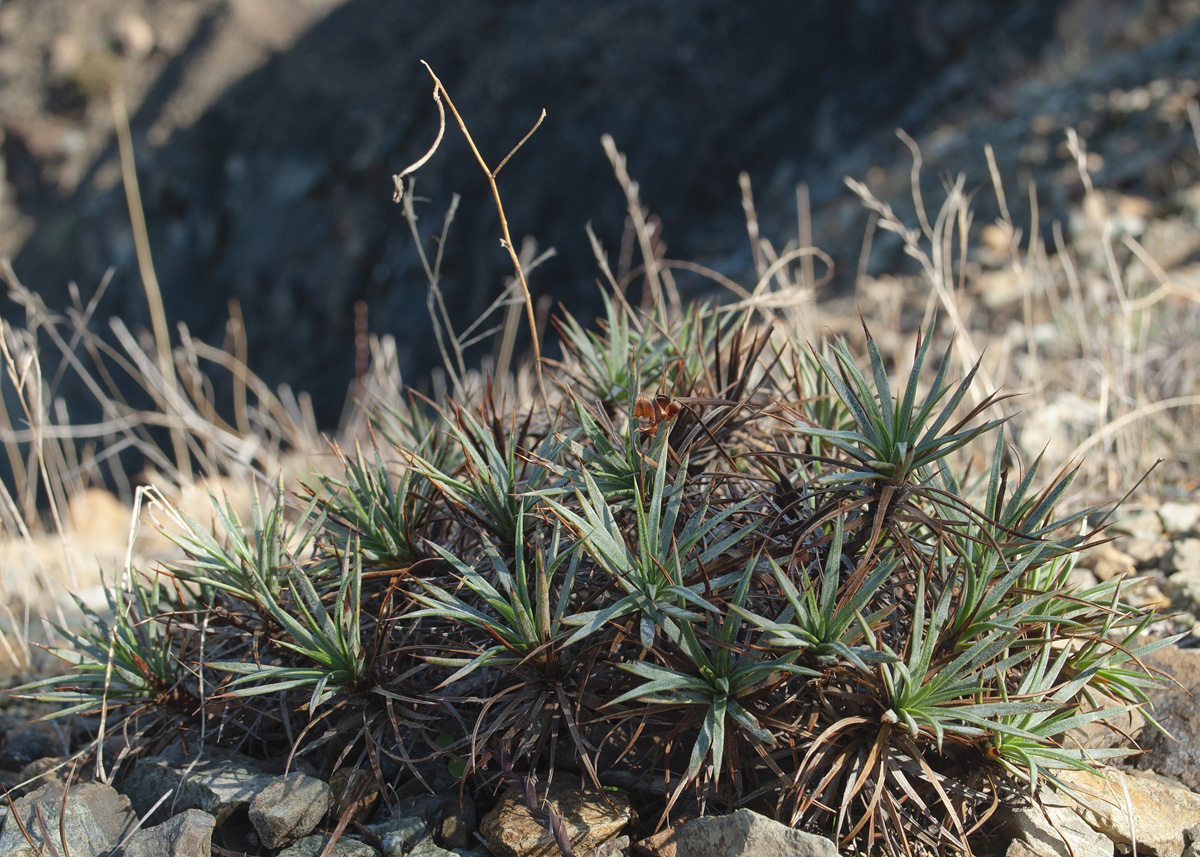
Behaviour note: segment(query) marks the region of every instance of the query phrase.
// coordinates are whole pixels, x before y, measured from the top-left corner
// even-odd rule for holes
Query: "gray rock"
[[[222,825],[237,812],[247,808],[256,795],[270,784],[274,778],[262,772],[261,768],[250,760],[237,758],[202,760],[193,765],[161,757],[154,757],[140,761],[127,779],[124,790],[139,815],[145,817],[164,793],[174,792],[174,796],[161,804],[149,820],[153,824],[185,809],[199,809],[213,816],[217,825]]]
[[[1200,711],[1194,694],[1200,693],[1200,650],[1170,647],[1151,654],[1149,665],[1163,670],[1178,683],[1160,687],[1150,693],[1154,716],[1169,734],[1169,738],[1150,728],[1143,729],[1137,738],[1145,753],[1133,760],[1138,768],[1151,770],[1174,779],[1194,791],[1200,790]]]
[[[311,833],[328,810],[331,800],[331,789],[325,782],[300,772],[293,772],[272,782],[255,796],[249,807],[249,818],[264,845],[272,849],[281,848]]]
[[[413,847],[407,853],[407,857],[487,857],[487,853],[455,847],[452,851],[439,846],[431,840],[427,840]],[[386,846],[384,851],[385,857],[391,857],[391,852],[386,851]],[[397,855],[405,852],[396,852]]]
[[[383,850],[388,854],[401,854],[408,848],[427,839],[429,834],[436,831],[440,837],[439,841],[454,849],[465,849],[473,840],[472,835],[477,828],[474,802],[465,795],[460,799],[456,789],[451,796],[423,795],[402,799],[394,806],[392,818],[379,823],[366,825],[366,829],[383,838]]]
[[[87,794],[82,795],[72,792],[63,806],[62,787],[50,784],[16,801],[12,807],[6,807],[0,817],[2,824],[0,831],[0,853],[8,857],[41,857],[45,854],[69,852],[74,857],[97,857],[113,845],[89,804]],[[98,784],[96,788],[114,790]],[[64,810],[60,825],[60,810]],[[95,788],[91,796],[95,800]],[[60,827],[65,836],[60,835]]]
[[[417,845],[407,852],[408,857],[455,857],[455,852],[448,850],[437,845],[432,840],[427,840]],[[400,857],[406,852],[400,851],[390,851],[385,841],[384,848],[384,853],[385,857]]]
[[[1185,846],[1182,857],[1200,857],[1200,825],[1196,825],[1182,832],[1185,842]]]
[[[1049,857],[1045,853],[1034,849],[1022,840],[1017,839],[1011,842],[1008,849],[1005,853],[1005,857]]]
[[[1111,530],[1114,534],[1126,534],[1136,538],[1151,539],[1162,538],[1164,531],[1162,520],[1159,516],[1156,509],[1147,508],[1134,511],[1126,509],[1112,525]]]
[[[9,790],[14,798],[31,792],[51,782],[55,783],[60,786],[64,784],[59,775],[67,765],[66,761],[67,757],[50,757],[39,758],[22,767],[17,777],[17,782],[29,784],[18,790]]]
[[[1200,524],[1200,505],[1194,503],[1166,502],[1159,507],[1158,513],[1164,529],[1169,535],[1178,535],[1195,532]]]
[[[1040,790],[1041,806],[1001,807],[995,817],[1014,839],[1019,839],[1036,854],[1046,857],[1113,857],[1115,851],[1113,841],[1094,830],[1073,810],[1069,803],[1046,787]]]
[[[1200,538],[1179,539],[1173,543],[1171,551],[1166,560],[1168,573],[1178,574],[1183,573],[1200,574]]]
[[[129,830],[137,824],[138,818],[128,798],[104,783],[90,782],[72,786],[71,795],[77,797],[87,805],[103,832],[110,846],[118,844]],[[54,785],[50,795],[61,795],[61,787]]]
[[[391,857],[399,857],[415,844],[427,841],[428,823],[419,816],[403,816],[388,823],[389,830],[382,837],[382,848],[385,854]]]
[[[741,809],[731,815],[696,819],[689,822],[680,830],[676,844],[676,852],[683,857],[756,857],[768,855],[775,857],[839,857],[834,843],[826,838],[792,829],[788,826],[746,809]]]
[[[119,857],[196,857],[211,857],[211,839],[215,824],[214,817],[200,810],[189,809],[156,826],[137,831],[120,853]]]
[[[361,789],[361,795],[357,797],[356,804],[350,815],[350,821],[361,823],[369,817],[379,799],[379,788],[370,772],[364,770],[342,767],[333,773],[329,781],[332,793],[332,817],[340,819],[347,810],[351,801]]]
[[[68,751],[63,736],[59,734],[53,723],[37,722],[8,735],[0,752],[0,766],[9,769],[19,769],[39,759],[60,755]]]
[[[1170,575],[1166,580],[1163,587],[1165,593],[1171,600],[1171,604],[1178,609],[1195,614],[1200,612],[1200,568],[1194,570],[1178,571]]]
[[[1170,542],[1163,537],[1158,536],[1146,538],[1138,537],[1127,539],[1122,539],[1119,543],[1120,549],[1132,558],[1140,571],[1148,571],[1160,568],[1163,559],[1170,550]]]
[[[328,837],[319,835],[305,837],[279,853],[276,857],[318,857],[328,841]],[[358,840],[343,837],[334,846],[330,853],[329,857],[378,857],[379,852],[369,845]]]
[[[1061,776],[1070,787],[1088,800],[1090,808],[1077,810],[1092,827],[1117,843],[1132,848],[1136,843],[1137,853],[1151,857],[1179,857],[1185,850],[1184,830],[1200,825],[1200,795],[1147,776],[1135,777],[1116,769],[1101,769],[1104,776],[1099,777],[1083,771],[1064,771]]]

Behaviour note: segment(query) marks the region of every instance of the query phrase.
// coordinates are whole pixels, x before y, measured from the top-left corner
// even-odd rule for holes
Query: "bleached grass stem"
[[[160,288],[153,263],[146,222],[139,189],[130,126],[123,93],[120,85],[114,85],[111,93],[112,109],[117,134],[123,180],[140,274],[147,300],[157,352],[159,370],[165,386],[165,404],[175,400],[177,395],[177,382],[172,357],[172,347]],[[185,433],[179,427],[172,427],[170,432],[178,478],[183,485],[191,481],[191,465]]]
[[[432,157],[444,135],[445,115],[441,102],[443,96],[478,162],[487,175],[500,221],[503,238],[502,245],[508,253],[523,293],[534,354],[534,362],[540,396],[546,409],[550,407],[543,375],[542,360],[537,321],[532,299],[521,263],[513,243],[496,179],[500,170],[532,135],[546,116],[544,109],[534,126],[509,153],[494,170],[490,168],[480,152],[446,88],[428,63],[422,61],[435,83],[434,98],[439,110],[439,133],[433,145],[422,158],[393,177],[396,187],[396,202],[404,197],[404,178],[418,169]]]

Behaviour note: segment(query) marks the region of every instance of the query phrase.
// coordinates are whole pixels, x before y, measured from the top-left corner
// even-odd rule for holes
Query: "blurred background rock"
[[[396,335],[406,381],[417,384],[437,361],[425,305],[427,286],[389,177],[425,151],[437,130],[426,59],[448,87],[486,157],[495,164],[546,108],[549,117],[500,178],[513,235],[559,251],[531,277],[532,290],[587,317],[600,305],[585,224],[590,221],[614,261],[624,233],[625,200],[598,141],[611,132],[650,210],[661,219],[669,256],[699,261],[745,283],[754,279],[736,176],[745,169],[754,184],[763,233],[782,243],[797,230],[796,184],[810,188],[814,241],[840,266],[828,289],[845,294],[859,274],[899,270],[906,264],[899,241],[880,233],[861,269],[856,267],[869,215],[841,183],[850,173],[902,209],[908,196],[909,154],[892,132],[902,126],[923,145],[931,195],[944,175],[966,172],[969,189],[988,183],[983,145],[992,143],[1011,196],[1021,201],[1035,179],[1043,229],[1083,192],[1063,132],[1074,126],[1087,141],[1096,182],[1138,201],[1131,216],[1182,205],[1197,176],[1196,142],[1186,112],[1200,80],[1200,3],[1189,0],[874,0],[734,3],[720,0],[615,0],[607,3],[335,0],[7,0],[0,2],[0,131],[3,135],[0,252],[51,307],[67,307],[72,280],[87,301],[111,266],[116,272],[97,317],[121,316],[133,327],[149,327],[120,173],[108,89],[120,84],[129,103],[141,191],[168,317],[214,345],[224,341],[234,301],[246,325],[249,363],[267,382],[311,391],[322,426],[335,426],[355,367],[355,303],[366,302],[370,331]],[[444,287],[458,325],[475,318],[502,290],[509,267],[482,174],[453,127],[440,151],[416,179],[422,234],[436,234],[453,193],[464,195],[446,250]],[[1029,223],[1029,206],[1012,203],[1015,219]],[[981,199],[980,225],[995,215]]]

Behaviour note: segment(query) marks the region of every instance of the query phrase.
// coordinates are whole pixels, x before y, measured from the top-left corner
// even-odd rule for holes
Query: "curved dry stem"
[[[404,198],[404,178],[421,167],[431,158],[443,138],[445,129],[445,112],[440,98],[444,97],[468,144],[487,176],[499,217],[502,231],[502,245],[508,253],[522,290],[534,353],[534,363],[539,392],[544,405],[549,410],[549,405],[543,373],[541,351],[534,306],[520,259],[514,246],[496,179],[500,170],[536,131],[546,115],[544,109],[531,130],[516,145],[494,170],[490,168],[480,152],[446,88],[428,63],[421,60],[435,82],[434,98],[439,110],[439,131],[434,143],[422,158],[393,177],[396,187],[394,199],[398,201]]]

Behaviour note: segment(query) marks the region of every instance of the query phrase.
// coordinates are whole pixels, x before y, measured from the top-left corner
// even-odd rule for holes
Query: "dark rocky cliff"
[[[598,142],[607,131],[627,154],[644,203],[662,218],[671,257],[699,259],[737,278],[750,270],[736,176],[748,170],[760,195],[765,231],[782,236],[795,233],[794,183],[812,186],[816,239],[852,271],[866,215],[845,202],[842,174],[903,164],[891,129],[900,125],[917,134],[1038,107],[1005,102],[1019,82],[1050,69],[1064,73],[1174,33],[1193,13],[1188,4],[986,0],[948,4],[930,0],[732,3],[715,0],[617,0],[605,4],[444,2],[193,0],[183,3],[95,0],[87,30],[65,1],[7,3],[0,18],[0,54],[11,57],[0,91],[8,185],[8,245],[17,273],[53,306],[63,305],[72,279],[87,297],[111,265],[116,276],[99,316],[120,315],[134,326],[147,323],[105,100],[88,97],[85,78],[62,57],[64,32],[77,42],[79,59],[125,54],[135,95],[132,123],[147,219],[168,315],[205,340],[220,343],[233,298],[247,321],[250,364],[267,380],[313,391],[323,423],[336,421],[354,365],[354,304],[366,301],[372,331],[397,335],[406,379],[415,381],[437,360],[425,307],[426,285],[401,210],[391,203],[391,175],[425,150],[437,127],[430,82],[418,60],[428,60],[450,90],[486,155],[496,162],[546,108],[547,122],[500,176],[514,238],[530,235],[559,253],[532,277],[533,291],[587,314],[597,306],[594,265],[583,226],[590,221],[612,255],[618,251],[624,222],[624,199]],[[422,230],[436,232],[453,192],[464,195],[448,246],[444,285],[457,322],[473,318],[499,293],[508,270],[485,180],[453,127],[439,154],[417,177]],[[291,38],[301,6],[313,20]],[[24,55],[42,71],[16,71]],[[130,13],[147,27],[130,34]]]

